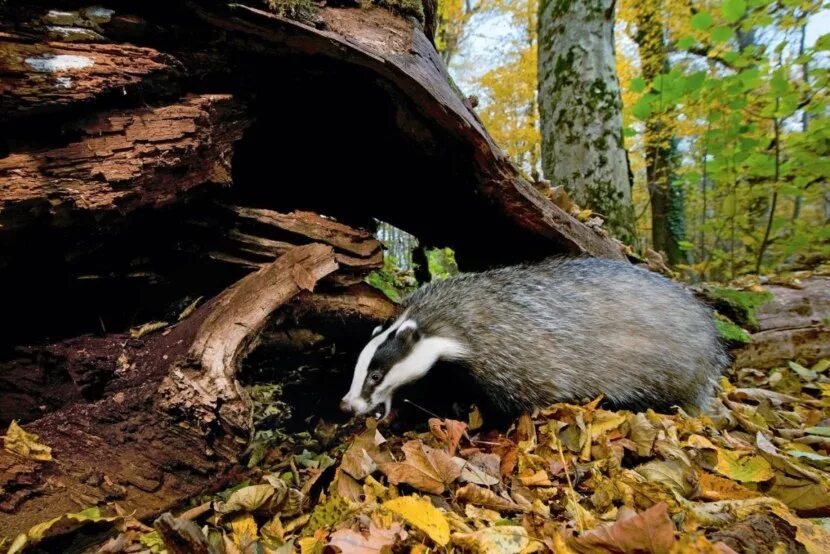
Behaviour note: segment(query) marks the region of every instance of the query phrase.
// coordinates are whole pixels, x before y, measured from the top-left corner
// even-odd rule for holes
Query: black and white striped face
[[[452,357],[461,352],[460,345],[454,340],[437,337],[425,337],[419,329],[417,322],[404,314],[387,328],[376,328],[370,341],[364,348],[357,361],[350,390],[343,398],[340,407],[345,411],[361,415],[367,414],[383,405],[384,417],[389,414],[394,393],[399,387],[417,380],[425,375],[439,359]]]

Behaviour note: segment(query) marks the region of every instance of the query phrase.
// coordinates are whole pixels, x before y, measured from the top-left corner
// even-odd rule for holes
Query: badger
[[[591,399],[601,396],[614,408],[667,410],[677,406],[695,412],[704,407],[729,360],[719,338],[711,311],[684,287],[657,274],[622,261],[579,257],[548,259],[542,262],[459,275],[422,286],[401,304],[399,315],[390,325],[377,327],[357,359],[350,388],[339,407],[352,414],[390,413],[394,394],[401,387],[424,377],[440,361],[451,361],[470,373],[496,407],[511,413],[563,402]]]

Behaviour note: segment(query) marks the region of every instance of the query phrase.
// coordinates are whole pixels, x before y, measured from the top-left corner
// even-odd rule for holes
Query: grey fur
[[[728,361],[717,334],[710,309],[695,299],[684,287],[649,271],[622,262],[591,258],[553,258],[537,264],[502,268],[479,273],[464,274],[424,286],[411,295],[401,308],[416,322],[422,337],[439,336],[456,340],[464,346],[467,355],[460,361],[486,390],[494,402],[506,410],[527,409],[564,401],[591,399],[602,393],[616,407],[667,409],[674,405],[693,410],[704,406]]]

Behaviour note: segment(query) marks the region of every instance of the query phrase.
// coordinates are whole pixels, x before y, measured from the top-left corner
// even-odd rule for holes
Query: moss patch
[[[715,302],[719,310],[728,314],[730,318],[740,324],[748,327],[753,330],[758,328],[758,321],[756,312],[759,307],[773,299],[773,294],[767,291],[755,292],[722,287],[708,287],[705,293]]]
[[[729,344],[737,345],[738,344],[747,344],[751,342],[751,338],[748,332],[727,318],[718,314],[715,320],[715,324],[718,332],[722,340]]]
[[[422,24],[424,24],[425,16],[421,0],[375,0],[375,3],[380,6],[386,8],[404,15],[408,15],[414,17]]]
[[[304,22],[311,21],[316,18],[317,12],[316,8],[311,0],[265,0],[272,12],[279,16]]]

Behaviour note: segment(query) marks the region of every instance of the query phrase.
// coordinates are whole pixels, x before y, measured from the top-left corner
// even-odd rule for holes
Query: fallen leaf
[[[361,480],[378,469],[378,463],[389,462],[393,459],[387,453],[381,451],[379,447],[385,440],[376,429],[367,429],[355,439],[352,444],[344,454],[339,468],[357,480]]]
[[[527,510],[511,500],[506,499],[498,495],[493,491],[474,484],[469,484],[457,489],[455,494],[457,501],[467,503],[501,512],[505,511],[514,512],[523,512]]]
[[[4,448],[11,452],[36,461],[52,461],[51,448],[39,442],[39,437],[35,434],[27,432],[20,427],[14,419],[8,428],[4,437]]]
[[[465,461],[461,470],[460,481],[465,482],[474,483],[479,485],[490,486],[495,485],[501,482],[500,467],[501,460],[497,454],[488,454],[477,452]]]
[[[737,500],[755,498],[761,495],[733,481],[716,475],[704,472],[699,475],[699,482],[700,488],[699,497],[705,500],[713,501],[726,500]]]
[[[531,470],[524,474],[520,474],[519,479],[522,484],[526,486],[553,486],[547,474],[544,470],[539,470],[535,472]]]
[[[717,451],[717,462],[715,469],[717,472],[736,481],[743,482],[762,482],[770,480],[774,477],[774,473],[770,464],[765,458],[757,454],[718,448]]]
[[[830,551],[830,531],[805,519],[799,518],[794,515],[782,506],[777,507],[773,507],[772,512],[780,517],[796,528],[796,540],[803,545],[809,554],[824,554]]]
[[[675,528],[669,516],[666,503],[661,502],[639,514],[626,507],[621,508],[617,521],[597,527],[569,540],[569,546],[578,552],[594,554],[599,551],[609,551],[624,554],[668,554],[675,542]]]
[[[301,554],[322,554],[325,548],[324,542],[314,537],[303,537],[297,541],[300,547]]]
[[[168,326],[168,323],[164,321],[152,321],[130,329],[130,333],[131,337],[135,339],[139,339],[146,335],[158,330],[159,330]]]
[[[472,431],[476,431],[482,427],[484,423],[483,417],[479,408],[475,405],[473,405],[469,413],[468,420],[469,429]]]
[[[253,516],[250,514],[240,514],[231,519],[229,523],[232,533],[234,544],[243,548],[256,539],[258,535],[258,528]]]
[[[428,499],[412,495],[401,497],[384,502],[382,506],[398,515],[410,524],[424,533],[438,545],[444,546],[450,541],[450,533],[449,524],[444,514],[432,505]]]
[[[405,462],[390,462],[379,464],[379,468],[385,473],[392,484],[406,483],[417,489],[434,494],[442,494],[447,486],[461,475],[461,467],[455,460],[442,450],[435,449],[423,444],[420,440],[413,440],[404,444],[402,448],[406,458]]]
[[[190,316],[195,310],[198,305],[204,297],[203,296],[199,296],[189,304],[184,309],[177,317],[178,321],[182,321],[184,319]]]
[[[259,485],[247,486],[233,492],[225,503],[221,503],[217,502],[214,507],[217,512],[225,514],[238,511],[253,512],[271,500],[275,492],[274,487],[270,484],[261,484]]]
[[[697,480],[696,475],[691,466],[679,460],[653,460],[634,468],[634,471],[640,474],[648,481],[662,484],[675,493],[685,498],[691,498],[697,491]]]
[[[454,456],[457,450],[459,443],[467,428],[467,424],[460,421],[449,419],[430,418],[428,422],[430,430],[435,437],[447,444],[447,448],[450,455]]]
[[[341,529],[331,534],[329,544],[339,548],[343,553],[352,554],[380,554],[385,547],[389,548],[394,545],[399,538],[405,538],[406,534],[398,523],[393,523],[389,529],[377,527],[374,523],[370,523],[368,532],[364,534],[350,529]]]
[[[524,551],[530,542],[527,532],[522,526],[497,526],[489,527],[470,533],[454,533],[451,538],[453,543],[471,551],[486,554],[492,553],[497,554],[516,554]]]

